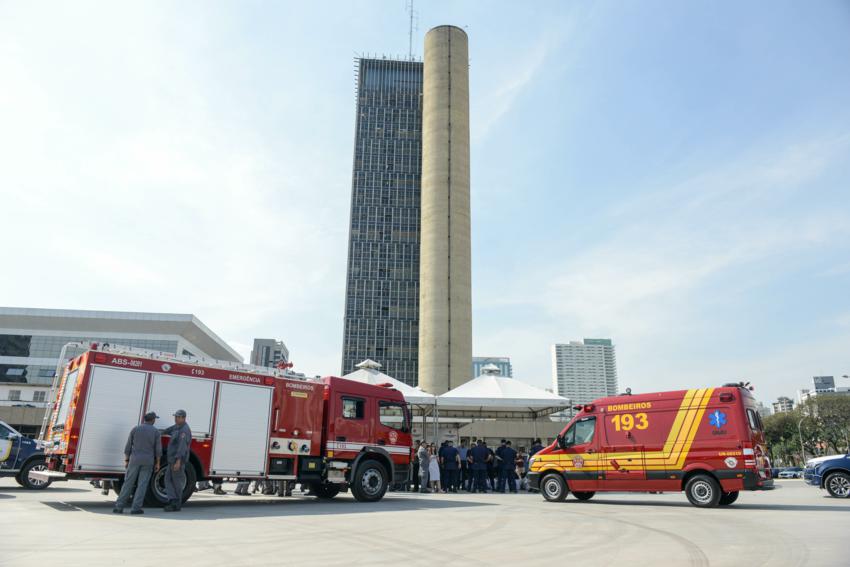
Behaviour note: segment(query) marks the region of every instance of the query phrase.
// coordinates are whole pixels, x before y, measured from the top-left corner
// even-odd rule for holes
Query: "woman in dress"
[[[431,487],[433,492],[441,492],[440,473],[439,462],[436,447],[432,444],[430,448],[429,471],[429,476]]]

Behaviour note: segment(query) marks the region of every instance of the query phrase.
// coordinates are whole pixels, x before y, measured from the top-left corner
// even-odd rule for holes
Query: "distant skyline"
[[[850,375],[850,33],[850,4],[837,0],[813,3],[753,2],[738,5],[665,2],[601,3],[420,2],[414,52],[421,58],[424,31],[440,23],[462,26],[470,36],[472,173],[473,352],[509,355],[516,378],[544,388],[551,384],[550,345],[586,337],[611,337],[616,345],[620,388],[638,392],[752,381],[760,401],[792,396],[815,375]],[[408,43],[404,0],[327,4],[184,2],[38,4],[0,2],[0,191],[5,239],[0,267],[0,306],[194,313],[248,359],[254,337],[279,337],[292,351],[296,372],[334,374],[340,363],[354,128],[354,56],[367,53],[406,55]]]

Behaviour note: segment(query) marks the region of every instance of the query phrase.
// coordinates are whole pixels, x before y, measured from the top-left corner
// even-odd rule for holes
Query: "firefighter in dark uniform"
[[[468,459],[473,476],[473,481],[471,487],[471,493],[478,491],[487,493],[486,483],[487,473],[487,465],[491,458],[489,451],[480,438],[476,445],[469,450],[468,455]]]
[[[186,481],[185,468],[188,460],[192,436],[190,427],[186,422],[186,411],[181,409],[174,413],[175,424],[164,430],[163,433],[171,436],[167,449],[167,464],[165,476],[166,491],[170,503],[163,509],[167,511],[180,511],[183,500],[183,492]]]
[[[498,492],[505,493],[505,484],[507,481],[510,492],[516,493],[517,489],[514,480],[514,474],[516,463],[517,452],[512,448],[510,440],[505,443],[501,448],[499,465]]]

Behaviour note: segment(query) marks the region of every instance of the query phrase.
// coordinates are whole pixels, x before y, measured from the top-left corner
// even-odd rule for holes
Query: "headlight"
[[[532,466],[536,459],[534,456],[533,456],[528,459],[528,467],[530,470]]]

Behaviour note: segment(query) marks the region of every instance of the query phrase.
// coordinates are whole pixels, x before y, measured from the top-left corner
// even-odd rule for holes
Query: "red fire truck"
[[[765,490],[773,487],[763,426],[753,396],[744,384],[728,384],[723,387],[608,397],[575,408],[580,410],[552,445],[534,455],[529,462],[529,482],[549,501],[563,501],[571,491],[578,500],[588,500],[601,491],[667,492],[683,490],[693,506],[704,507],[733,504],[741,490]]]
[[[106,479],[120,487],[124,472],[123,449],[128,433],[149,410],[163,417],[156,426],[165,429],[176,409],[185,409],[193,436],[183,496],[185,502],[192,494],[197,480],[266,479],[300,483],[320,498],[330,498],[349,489],[358,501],[380,501],[391,483],[407,481],[412,456],[409,409],[398,390],[332,377],[310,380],[281,370],[199,360],[167,354],[92,343],[86,352],[70,361],[57,385],[54,407],[45,438],[48,470],[40,474],[52,479]],[[152,478],[146,500],[148,505],[165,505],[164,468]]]

